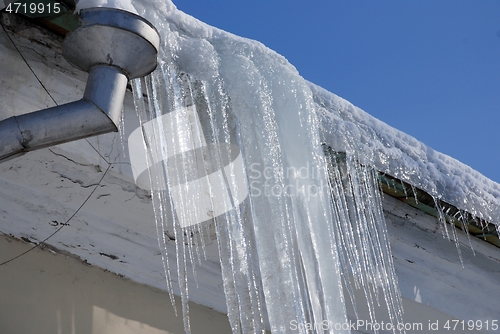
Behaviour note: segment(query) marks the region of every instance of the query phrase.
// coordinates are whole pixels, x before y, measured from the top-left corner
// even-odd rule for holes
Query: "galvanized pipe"
[[[78,101],[9,118],[0,122],[0,163],[30,151],[105,133],[118,131],[118,127],[128,80],[151,73],[156,66],[156,56],[159,45],[159,35],[152,25],[141,17],[124,11],[107,8],[90,8],[82,11],[80,15],[80,27],[67,36],[63,44],[63,53],[66,59],[74,65],[89,72],[83,99]]]
[[[9,118],[0,123],[0,162],[23,154],[27,152],[59,144],[105,133],[118,131],[118,124],[122,108],[126,87],[128,80],[123,71],[113,66],[95,66],[90,72],[83,99],[78,101]]]
[[[83,99],[94,104],[107,115],[116,127],[113,131],[118,131],[118,126],[121,114],[128,79],[126,75],[120,68],[112,66],[99,65],[91,68],[88,79]]]

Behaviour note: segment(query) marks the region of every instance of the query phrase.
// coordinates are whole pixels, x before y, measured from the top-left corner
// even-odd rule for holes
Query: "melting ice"
[[[168,288],[173,302],[171,272],[177,272],[186,332],[190,332],[188,303],[189,295],[188,276],[196,274],[193,264],[203,261],[206,243],[217,240],[229,320],[234,333],[291,332],[290,324],[323,323],[333,324],[323,332],[348,333],[348,329],[336,328],[332,325],[347,323],[343,285],[349,293],[355,288],[364,289],[373,322],[377,319],[373,309],[383,296],[393,323],[402,322],[403,311],[383,214],[376,170],[388,173],[489,221],[498,221],[499,186],[459,163],[426,147],[414,139],[385,125],[343,100],[305,81],[285,59],[257,42],[246,40],[208,26],[177,10],[172,2],[134,1],[134,8],[158,28],[163,38],[157,70],[145,79],[136,80],[133,85],[136,106],[143,129],[133,135],[144,140],[147,159],[135,173],[137,184],[152,191],[160,247],[163,253]],[[166,242],[176,240],[176,262],[167,261]]]

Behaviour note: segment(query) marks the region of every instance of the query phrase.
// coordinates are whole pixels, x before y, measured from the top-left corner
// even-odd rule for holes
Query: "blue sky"
[[[495,181],[500,181],[500,0],[495,0],[301,0],[177,0],[173,0],[179,9],[209,24],[241,36],[257,40],[286,57],[298,70],[303,77],[348,100],[384,122],[415,137],[429,146],[461,161]]]

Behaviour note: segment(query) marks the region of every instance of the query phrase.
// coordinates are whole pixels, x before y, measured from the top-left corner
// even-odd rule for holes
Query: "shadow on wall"
[[[35,250],[0,267],[0,333],[65,333],[119,334],[138,333],[151,334],[184,333],[182,315],[176,317],[168,296],[165,292],[132,282],[98,268],[87,265],[75,259],[40,249]],[[190,307],[191,319],[191,328],[194,333],[231,333],[226,315],[192,303]],[[0,264],[34,246],[6,236],[0,236]],[[180,307],[180,300],[176,300],[177,306]]]

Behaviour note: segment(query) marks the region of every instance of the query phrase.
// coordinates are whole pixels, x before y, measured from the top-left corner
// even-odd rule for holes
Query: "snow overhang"
[[[485,241],[495,246],[500,248],[500,241],[496,225],[476,216],[469,212],[459,209],[455,206],[440,199],[436,199],[431,195],[425,191],[391,175],[378,171],[379,182],[379,186],[384,193],[397,199],[421,211],[434,217],[438,220],[442,217],[448,224],[452,224],[470,235]],[[325,154],[334,156],[337,159],[345,159],[345,152],[335,152],[329,145],[324,145],[324,150]]]

